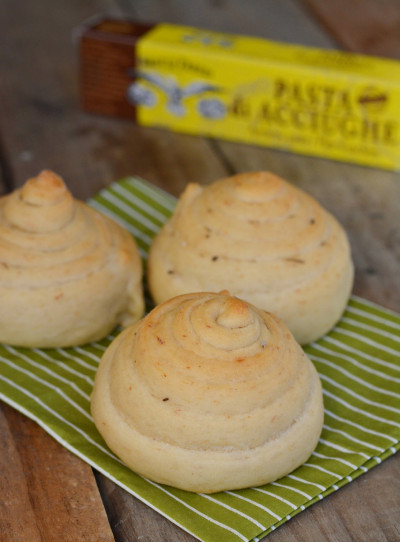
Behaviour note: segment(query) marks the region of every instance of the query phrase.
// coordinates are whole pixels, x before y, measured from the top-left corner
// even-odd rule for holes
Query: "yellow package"
[[[171,130],[281,149],[293,152],[394,170],[400,167],[400,62],[353,54],[278,43],[256,38],[210,32],[194,28],[168,24],[159,24],[139,39],[136,49],[136,78],[128,90],[128,99],[137,106],[137,120],[141,125],[163,127]]]

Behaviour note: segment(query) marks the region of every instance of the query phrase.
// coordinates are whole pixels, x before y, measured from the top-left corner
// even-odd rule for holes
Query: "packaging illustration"
[[[400,62],[335,51],[331,51],[279,43],[258,38],[204,31],[196,28],[169,24],[160,24],[145,28],[131,26],[131,32],[117,35],[115,22],[111,32],[104,32],[104,22],[97,26],[97,34],[91,29],[81,40],[83,107],[91,111],[129,117],[141,124],[191,134],[245,143],[393,170],[400,168]],[[113,55],[95,57],[86,53],[97,38],[98,48],[114,48]],[[92,82],[97,72],[97,90]]]

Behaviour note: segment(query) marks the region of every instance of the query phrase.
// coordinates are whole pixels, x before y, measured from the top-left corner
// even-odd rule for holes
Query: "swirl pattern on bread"
[[[143,319],[120,334],[112,343],[104,355],[96,376],[91,405],[95,424],[109,446],[131,469],[158,482],[197,492],[212,492],[264,484],[287,474],[306,461],[316,446],[322,428],[323,410],[321,387],[317,372],[284,324],[274,316],[228,294],[195,293],[178,296],[158,306]]]
[[[205,187],[193,183],[188,185],[180,199],[174,214],[157,235],[150,249],[147,275],[151,294],[157,304],[171,297],[187,292],[202,291],[216,291],[226,288],[233,294],[275,314],[284,321],[301,345],[315,340],[330,330],[340,317],[349,297],[353,280],[353,267],[346,233],[334,217],[309,195],[268,171],[241,174],[217,181]]]
[[[0,342],[29,347],[62,347],[80,344],[99,339],[106,335],[118,324],[126,326],[141,318],[144,308],[142,289],[142,264],[136,244],[131,235],[118,224],[85,204],[73,198],[62,179],[51,171],[44,170],[37,177],[30,179],[20,188],[0,199],[0,294],[3,309],[0,318]]]

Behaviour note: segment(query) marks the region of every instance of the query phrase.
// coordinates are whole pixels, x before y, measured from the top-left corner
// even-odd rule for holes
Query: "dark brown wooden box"
[[[87,23],[80,27],[78,36],[79,44],[79,79],[81,107],[87,111],[95,113],[127,118],[135,119],[135,108],[126,98],[127,89],[134,79],[135,57],[135,48],[138,39],[151,29],[153,25],[144,25],[131,21],[101,17],[91,24]]]

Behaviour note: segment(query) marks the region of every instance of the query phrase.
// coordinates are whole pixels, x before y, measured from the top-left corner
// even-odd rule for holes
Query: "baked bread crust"
[[[112,220],[72,197],[62,179],[51,171],[44,170],[36,177],[28,180],[23,187],[0,199],[0,297],[2,304],[0,315],[0,342],[27,347],[62,347],[76,345],[99,339],[106,335],[118,324],[126,326],[134,322],[142,316],[144,309],[142,289],[142,264],[136,243],[128,232]]]
[[[95,424],[109,446],[132,470],[155,481],[191,491],[210,493],[230,489],[261,485],[286,475],[307,460],[317,444],[323,423],[323,406],[320,380],[314,367],[285,325],[274,316],[228,294],[228,292],[187,294],[169,300],[158,306],[143,319],[120,334],[105,352],[96,375],[91,404]]]
[[[285,322],[301,345],[317,339],[330,330],[339,319],[346,305],[352,288],[354,272],[346,233],[334,217],[309,195],[268,171],[241,174],[219,180],[206,187],[193,183],[188,185],[180,199],[174,214],[157,235],[151,246],[147,266],[147,276],[151,295],[157,304],[182,293],[200,291],[217,291],[226,288],[233,294],[275,314]]]

